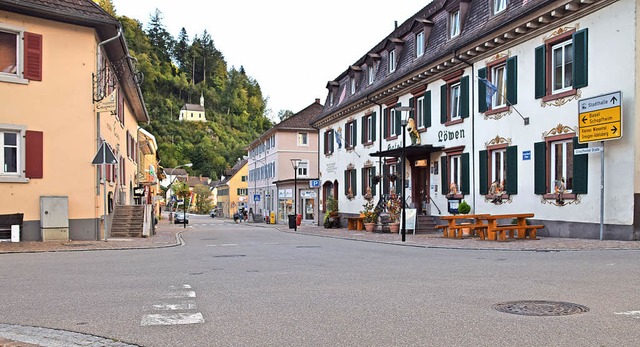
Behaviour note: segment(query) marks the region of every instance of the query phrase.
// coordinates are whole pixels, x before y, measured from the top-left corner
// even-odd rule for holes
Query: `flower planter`
[[[364,223],[365,230],[368,232],[373,232],[375,228],[376,224],[377,223]]]
[[[389,229],[391,233],[398,233],[399,231],[399,223],[395,222],[397,223],[390,223],[389,225]]]

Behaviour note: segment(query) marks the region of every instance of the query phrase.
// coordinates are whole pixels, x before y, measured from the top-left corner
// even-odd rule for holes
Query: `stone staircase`
[[[436,223],[433,217],[434,216],[426,215],[417,215],[416,226],[416,234],[423,233],[431,233],[436,231],[435,227]]]
[[[142,237],[144,218],[144,206],[140,205],[117,205],[115,208],[111,228],[111,238]]]

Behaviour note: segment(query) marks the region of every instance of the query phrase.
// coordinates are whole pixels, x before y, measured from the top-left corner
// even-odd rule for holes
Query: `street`
[[[142,346],[543,346],[630,346],[640,341],[640,318],[634,311],[640,311],[640,251],[599,251],[545,252],[432,249],[327,238],[282,232],[259,225],[241,224],[206,216],[190,216],[190,222],[182,236],[186,245],[172,248],[139,250],[24,254],[1,254],[0,323],[45,327],[91,334]],[[541,300],[574,303],[588,307],[588,312],[563,316],[526,316],[498,312],[492,305],[519,300]]]

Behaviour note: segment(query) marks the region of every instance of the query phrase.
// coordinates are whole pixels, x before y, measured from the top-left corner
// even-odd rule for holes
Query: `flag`
[[[486,85],[486,102],[487,106],[492,105],[492,99],[493,95],[497,92],[498,88],[496,86],[486,79],[478,77],[480,78],[478,79]]]
[[[346,96],[346,86],[344,86],[342,90],[341,94],[339,98],[338,105],[343,101]]]

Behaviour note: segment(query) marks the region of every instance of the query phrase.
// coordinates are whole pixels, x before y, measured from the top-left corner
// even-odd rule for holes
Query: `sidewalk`
[[[405,242],[401,242],[401,236],[397,234],[383,233],[372,233],[364,231],[347,230],[346,228],[334,229],[326,229],[320,226],[302,224],[296,231],[283,224],[248,223],[241,225],[251,227],[276,229],[283,232],[361,241],[427,248],[518,251],[581,251],[604,250],[640,250],[640,241],[623,241],[542,237],[538,240],[523,240],[511,239],[507,242],[483,241],[476,238],[452,239],[442,237],[442,233],[406,234]],[[111,238],[106,241],[68,241],[60,242],[52,241],[48,242],[30,241],[16,243],[6,242],[0,242],[0,254],[13,253],[58,252],[104,250],[117,250],[159,248],[176,246],[182,244],[181,232],[190,230],[193,225],[188,226],[185,230],[181,224],[170,224],[167,219],[162,219],[156,227],[156,234],[146,238]],[[224,219],[225,223],[234,224],[233,219]]]

